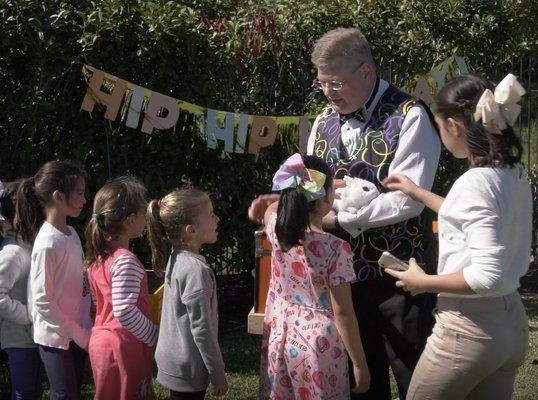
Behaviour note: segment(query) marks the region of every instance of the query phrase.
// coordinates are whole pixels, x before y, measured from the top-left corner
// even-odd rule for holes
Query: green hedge
[[[92,115],[79,111],[86,86],[81,73],[81,63],[87,63],[127,80],[186,101],[218,109],[268,115],[297,115],[318,110],[324,100],[310,88],[315,74],[308,57],[314,40],[336,26],[360,26],[370,40],[376,57],[383,69],[392,71],[396,82],[404,83],[411,77],[429,70],[433,64],[453,54],[465,55],[471,70],[492,75],[512,60],[536,49],[535,27],[538,7],[535,1],[444,1],[434,0],[390,2],[380,0],[321,2],[310,0],[241,1],[237,0],[171,1],[114,0],[89,2],[80,0],[66,1],[4,0],[0,5],[0,176],[5,179],[32,175],[44,161],[55,158],[71,158],[83,163],[89,174],[89,199],[107,178],[105,132],[109,132],[112,151],[112,168],[114,176],[130,173],[140,177],[148,187],[151,197],[157,197],[178,186],[189,184],[210,191],[222,220],[220,242],[208,251],[209,260],[220,269],[232,272],[248,271],[253,265],[253,225],[247,221],[246,210],[253,197],[269,190],[271,177],[281,160],[293,150],[285,134],[269,149],[264,150],[257,160],[251,155],[226,155],[221,149],[209,150],[187,121],[176,129],[147,135],[104,120],[102,110],[96,109]],[[445,192],[454,178],[466,166],[447,160],[441,166],[437,185],[440,192]],[[142,242],[136,247],[148,261],[147,246]],[[77,223],[81,227],[89,211]]]

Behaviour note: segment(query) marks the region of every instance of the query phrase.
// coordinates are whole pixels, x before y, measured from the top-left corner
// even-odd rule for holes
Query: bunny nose
[[[363,190],[367,192],[371,190],[369,188],[364,186],[365,187],[362,187]]]

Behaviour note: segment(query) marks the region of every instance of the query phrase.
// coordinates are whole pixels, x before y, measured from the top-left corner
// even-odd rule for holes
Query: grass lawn
[[[222,339],[222,348],[227,368],[230,385],[230,393],[224,398],[238,400],[257,399],[260,337],[240,332],[235,334],[230,334]],[[527,359],[516,380],[515,399],[520,400],[529,400],[537,398],[538,388],[538,295],[524,295],[524,301],[530,320],[530,348]],[[0,399],[8,399],[8,379],[7,366],[4,362],[0,367]],[[90,373],[88,370],[87,378],[83,388],[83,399],[91,399],[93,395]],[[155,382],[155,391],[158,399],[168,399],[168,391]],[[207,399],[215,399],[212,395],[208,393]],[[394,384],[392,393],[397,396]],[[43,398],[48,398],[46,389]],[[46,388],[46,378],[42,386]]]

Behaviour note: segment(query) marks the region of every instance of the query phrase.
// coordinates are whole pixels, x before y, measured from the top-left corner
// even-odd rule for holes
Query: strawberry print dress
[[[297,246],[285,252],[280,249],[274,230],[277,214],[272,214],[267,225],[267,236],[272,246],[272,259],[271,276],[265,312],[261,354],[260,399],[290,400],[339,399],[349,399],[348,357],[335,323],[331,304],[330,287],[355,280],[352,249],[348,243],[328,233],[306,233],[302,246]]]

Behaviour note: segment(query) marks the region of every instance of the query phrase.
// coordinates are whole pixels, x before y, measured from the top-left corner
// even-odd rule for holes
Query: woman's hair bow
[[[503,130],[507,128],[507,124],[513,127],[521,110],[521,106],[517,104],[526,91],[517,80],[516,76],[512,74],[508,74],[496,87],[493,93],[489,88],[484,91],[477,104],[474,114],[475,121],[482,121],[482,125],[490,132],[494,134],[501,134]]]
[[[301,155],[297,153],[287,159],[280,167],[274,176],[272,190],[279,191],[289,188],[299,188],[305,194],[307,201],[311,202],[324,197],[326,193],[324,187],[326,176],[325,174],[316,170],[306,168]]]

